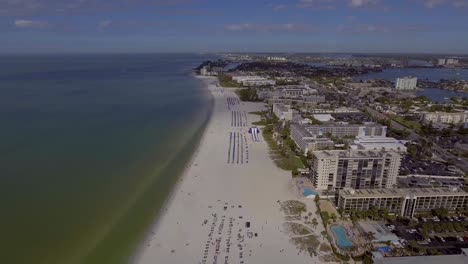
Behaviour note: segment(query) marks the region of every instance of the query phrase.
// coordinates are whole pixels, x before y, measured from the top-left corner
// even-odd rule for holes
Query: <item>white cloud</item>
[[[101,21],[98,25],[98,29],[100,30],[104,30],[111,26],[113,22],[110,20],[105,20]]]
[[[350,6],[353,7],[357,8],[370,6],[378,4],[379,1],[377,0],[350,0],[349,3]]]
[[[337,6],[335,6],[336,2],[335,0],[299,0],[299,2],[298,6],[301,8],[323,9],[333,9]]]
[[[436,7],[440,5],[445,3],[445,0],[425,0],[424,3],[424,4],[426,7],[431,9]]]
[[[430,30],[427,27],[419,25],[385,25],[363,24],[356,24],[352,25],[341,25],[337,27],[338,32],[355,33],[409,33],[424,32]]]
[[[468,0],[457,0],[453,2],[453,6],[456,7],[468,7]]]
[[[225,29],[230,31],[247,32],[288,32],[305,31],[309,31],[314,29],[313,27],[309,26],[296,24],[292,23],[282,24],[253,24],[246,23],[242,24],[237,24],[225,25]]]
[[[275,11],[279,11],[285,9],[289,8],[288,7],[288,5],[282,4],[277,4],[279,5],[275,5],[271,8]]]
[[[16,28],[31,29],[42,29],[48,27],[49,25],[47,22],[30,20],[15,20],[14,24]]]

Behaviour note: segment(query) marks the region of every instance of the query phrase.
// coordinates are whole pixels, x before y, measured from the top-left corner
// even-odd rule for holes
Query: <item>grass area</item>
[[[337,214],[337,212],[333,206],[330,201],[326,200],[320,200],[319,202],[320,210],[324,212],[326,212],[330,215],[333,214]]]
[[[296,167],[301,169],[305,168],[305,167],[300,157],[296,156],[293,157],[294,161]]]
[[[230,76],[224,75],[219,75],[218,77],[219,83],[221,87],[240,87],[240,85],[238,83],[234,82]]]
[[[421,129],[421,125],[419,122],[405,119],[403,117],[399,116],[392,116],[392,119],[397,122],[406,127],[413,129],[417,132],[419,132]]]
[[[262,134],[270,149],[270,155],[276,165],[283,170],[292,171],[296,170],[300,168],[304,168],[304,165],[301,159],[297,156],[295,152],[285,148],[278,145],[275,139],[273,139],[272,125],[268,125],[263,129]]]
[[[262,112],[253,112],[250,114],[256,114],[261,116],[261,120],[256,122],[251,123],[254,125],[265,126],[262,130],[262,134],[264,139],[268,145],[270,150],[269,152],[270,156],[277,167],[287,171],[292,171],[293,177],[298,175],[297,170],[305,168],[304,162],[304,158],[299,156],[294,150],[296,148],[295,144],[289,136],[289,126],[287,125],[280,130],[278,135],[274,138],[274,130],[279,124],[279,120],[275,117],[270,114],[266,111]]]

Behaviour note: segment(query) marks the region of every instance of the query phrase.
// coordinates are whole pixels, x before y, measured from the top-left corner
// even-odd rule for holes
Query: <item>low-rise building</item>
[[[353,125],[342,123],[332,124],[312,125],[305,127],[309,132],[314,135],[323,136],[327,134],[340,138],[348,136],[360,137],[361,136],[386,136],[387,127],[382,125],[371,122],[367,122],[363,124],[351,124]]]
[[[396,89],[399,90],[413,90],[417,88],[417,78],[415,77],[405,77],[403,78],[397,78],[396,83]]]
[[[329,114],[313,114],[313,118],[321,122],[328,122],[336,119],[331,115]]]
[[[393,151],[365,151],[343,150],[329,150],[325,151],[313,151],[312,180],[315,188],[320,191],[330,190],[333,191],[347,188],[360,189],[369,189],[392,188],[396,183],[397,178],[401,162],[401,155]]]
[[[268,56],[267,59],[267,61],[276,61],[281,62],[285,62],[288,60],[284,57],[276,56]]]
[[[334,145],[334,142],[326,138],[318,138],[312,135],[305,129],[303,125],[299,124],[291,124],[290,131],[291,137],[299,148],[302,150],[305,156],[309,152],[319,150],[332,149]]]
[[[308,102],[319,103],[324,103],[326,101],[325,96],[321,95],[310,95],[308,96],[304,96],[304,101]]]
[[[275,85],[276,83],[276,81],[259,76],[233,76],[232,79],[234,81],[245,86],[256,86]]]
[[[277,103],[273,104],[273,113],[281,120],[285,120],[289,121],[293,120],[294,112],[290,107],[280,103]]]
[[[338,208],[344,212],[349,212],[355,210],[368,210],[373,207],[380,209],[387,209],[389,213],[406,217],[413,217],[415,213],[424,212],[429,212],[433,209],[441,208],[445,208],[450,211],[455,211],[458,209],[466,209],[468,206],[468,193],[458,188],[411,188],[409,189],[391,189],[369,190],[340,190],[338,198]]]
[[[467,112],[455,112],[451,113],[445,112],[423,112],[422,115],[422,120],[427,123],[431,123],[435,125],[444,124],[457,124],[466,123],[467,121]]]
[[[407,147],[404,145],[408,142],[403,140],[398,140],[394,138],[390,137],[376,136],[360,136],[355,139],[353,144],[349,147],[354,150],[392,150],[398,152],[404,153],[407,151]]]

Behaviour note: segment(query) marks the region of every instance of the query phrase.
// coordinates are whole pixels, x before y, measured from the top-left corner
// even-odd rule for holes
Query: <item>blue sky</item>
[[[306,52],[407,52],[430,53],[468,53],[468,0],[277,0],[79,0],[0,0],[0,53],[104,52],[221,52],[225,51]]]

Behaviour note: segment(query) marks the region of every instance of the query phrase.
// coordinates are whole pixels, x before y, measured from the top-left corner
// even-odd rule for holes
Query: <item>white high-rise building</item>
[[[313,151],[312,180],[315,188],[320,191],[329,190],[333,191],[347,188],[360,189],[372,189],[393,188],[396,182],[401,162],[401,155],[394,151],[355,150],[341,151],[343,150],[332,150],[328,151]]]
[[[399,90],[412,90],[416,89],[417,85],[417,78],[415,77],[406,77],[402,78],[397,78],[396,85],[396,89]]]

